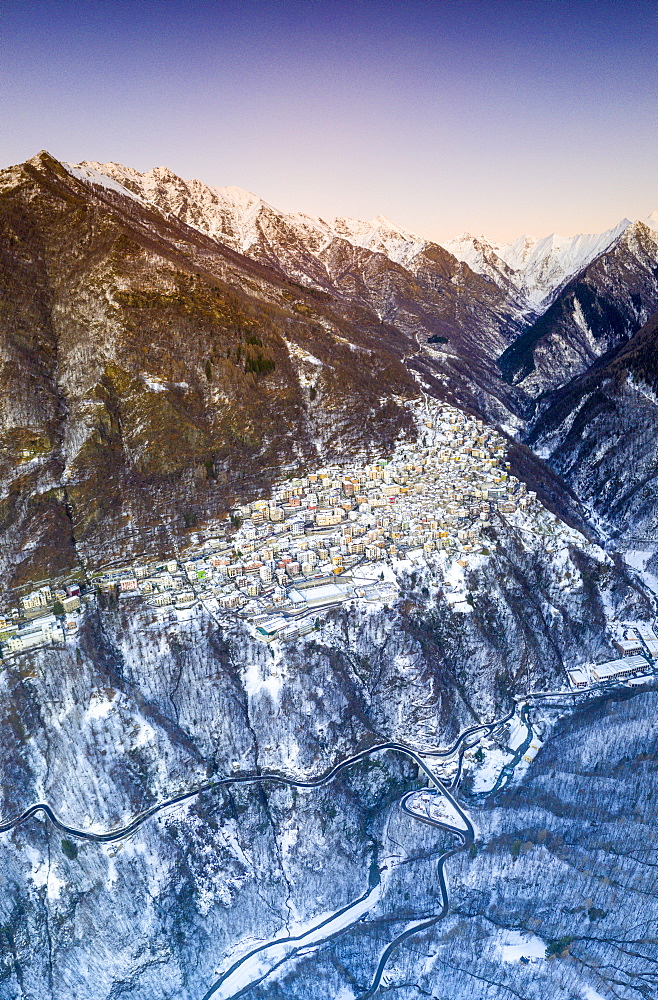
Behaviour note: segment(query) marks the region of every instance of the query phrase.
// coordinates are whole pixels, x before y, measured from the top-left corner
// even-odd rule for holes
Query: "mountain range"
[[[277,211],[249,192],[184,181],[162,167],[143,174],[117,164],[61,164],[46,153],[0,174],[0,207],[3,229],[3,376],[6,389],[1,416],[5,580],[13,586],[102,557],[109,539],[121,552],[164,543],[193,517],[198,520],[229,505],[240,476],[262,489],[285,468],[301,467],[320,452],[330,457],[390,445],[405,425],[404,407],[396,401],[428,392],[498,424],[510,437],[512,461],[522,463],[536,489],[563,512],[577,507],[575,470],[549,458],[552,471],[525,444],[539,441],[556,413],[554,396],[630,344],[658,307],[656,219],[619,225],[599,236],[518,240],[505,247],[464,236],[446,247],[415,237],[380,217],[368,223],[345,219],[327,221]],[[610,514],[612,530],[627,530],[619,506]],[[611,472],[628,464],[622,447],[611,459]]]
[[[369,222],[282,212],[240,188],[214,188],[159,167],[144,173],[113,163],[63,163],[45,152],[0,172],[0,549],[3,631],[31,628],[33,611],[10,611],[37,586],[68,587],[73,634],[4,656],[0,673],[0,995],[3,1000],[202,1000],[243,995],[253,1000],[363,1000],[373,996],[556,1000],[651,1000],[657,983],[655,852],[658,738],[656,674],[580,690],[567,678],[627,651],[632,628],[658,626],[658,215],[620,224],[599,235],[518,239],[505,245],[466,235],[441,245],[407,232],[381,216]],[[274,486],[297,511],[297,484],[329,465],[327,496],[342,498],[339,470],[371,469],[357,488],[387,489],[385,501],[346,500],[325,556],[337,559],[305,628],[292,601],[253,620],[194,591],[204,573],[241,573],[255,546]],[[414,544],[377,551],[393,490],[413,500],[439,455],[443,477]],[[351,525],[362,506],[373,533],[352,597],[334,605]],[[319,545],[315,526],[290,516],[284,546]],[[273,544],[267,566],[285,578],[293,559]],[[452,808],[450,824],[411,809]],[[456,538],[443,550],[442,510]],[[163,584],[151,601],[146,571]],[[232,537],[249,503],[242,541]],[[169,573],[183,581],[172,600]],[[386,462],[404,452],[397,475]]]

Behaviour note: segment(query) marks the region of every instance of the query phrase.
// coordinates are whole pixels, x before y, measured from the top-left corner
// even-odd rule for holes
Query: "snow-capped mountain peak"
[[[409,232],[398,226],[382,214],[369,221],[340,217],[335,218],[329,225],[336,234],[354,245],[375,252],[382,253],[399,264],[406,265],[427,245],[428,241],[417,235]]]
[[[382,214],[368,221],[345,217],[326,220],[301,213],[288,213],[278,210],[255,194],[237,186],[212,187],[198,180],[185,181],[165,167],[156,167],[144,173],[113,163],[84,162],[66,167],[82,180],[130,194],[178,216],[189,224],[242,253],[275,263],[280,253],[287,254],[294,243],[307,258],[321,256],[337,239],[372,253],[382,254],[403,267],[414,270],[413,261],[433,243],[399,226]],[[522,316],[537,315],[547,308],[566,282],[614,244],[633,224],[626,218],[613,227],[599,234],[579,234],[567,237],[554,233],[544,237],[523,235],[505,244],[465,233],[441,245],[446,251],[499,286],[509,298],[514,313]],[[642,221],[653,232],[658,232],[658,210]],[[302,280],[311,273],[305,263],[295,280]]]
[[[538,311],[546,307],[557,292],[565,283],[618,240],[631,224],[630,220],[624,219],[615,226],[601,234],[579,234],[567,237],[554,233],[542,238],[524,235],[504,244],[465,234],[443,244],[444,248],[475,270],[491,278],[501,285],[510,282],[523,297],[531,310]]]
[[[624,219],[614,227],[600,234],[580,234],[570,237],[565,237],[555,233],[542,238],[524,235],[507,244],[494,246],[498,255],[514,270],[523,270],[537,281],[542,276],[547,279],[549,272],[556,275],[561,270],[566,275],[575,273],[610,246],[613,241],[621,235],[630,224],[630,220]]]

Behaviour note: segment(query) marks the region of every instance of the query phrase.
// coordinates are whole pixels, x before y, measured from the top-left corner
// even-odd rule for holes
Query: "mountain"
[[[62,165],[45,153],[0,175],[0,211],[3,227],[3,374],[8,391],[2,407],[4,574],[11,587],[96,561],[111,542],[119,553],[142,547],[162,548],[191,522],[228,508],[243,480],[264,489],[283,469],[300,468],[320,454],[342,456],[390,445],[400,433],[411,433],[408,417],[394,399],[416,397],[421,389],[492,420],[518,437],[536,393],[566,382],[595,357],[632,333],[656,302],[652,231],[637,223],[566,288],[538,323],[524,328],[511,295],[437,245],[416,238],[381,218],[367,224],[341,219],[329,223],[279,212],[241,189],[212,189],[197,181],[185,182],[162,167],[143,174],[115,164]],[[582,523],[576,501],[531,453],[514,444],[510,459],[546,501],[573,523]],[[580,302],[593,300],[585,333]]]
[[[504,380],[520,387],[531,399],[578,376],[600,357],[627,341],[658,307],[658,240],[655,232],[641,221],[626,227],[614,244],[585,267],[564,286],[548,309],[525,330],[501,355],[499,364]]]
[[[212,188],[198,181],[184,181],[163,167],[142,174],[119,164],[87,163],[70,169],[96,171],[95,176],[105,176],[230,247],[279,271],[289,279],[376,314],[409,338],[405,362],[433,392],[515,429],[527,418],[537,396],[579,374],[588,364],[632,334],[656,306],[654,270],[658,264],[658,247],[651,221],[631,224],[627,219],[602,234],[538,238],[524,236],[505,245],[465,236],[440,246],[408,232],[381,216],[367,222],[343,218],[327,221],[279,211],[256,196],[238,188]]]
[[[465,234],[443,244],[457,258],[466,262],[474,270],[490,277],[503,287],[513,287],[524,303],[528,313],[540,313],[546,309],[559,289],[574,275],[611,247],[631,224],[626,218],[603,234],[582,234],[567,238],[556,234],[541,238],[524,235],[506,244],[488,241],[483,237],[475,237]]]
[[[424,248],[427,241],[398,227],[381,215],[368,222],[339,217],[328,222],[300,213],[284,213],[274,208],[254,194],[238,187],[211,187],[197,180],[185,181],[167,168],[157,167],[143,174],[117,163],[85,162],[76,165],[66,164],[67,169],[78,176],[100,183],[118,184],[135,195],[177,215],[196,227],[242,253],[246,253],[256,245],[265,243],[267,231],[276,236],[276,227],[299,241],[307,242],[315,255],[336,239],[344,240],[356,247],[383,254],[396,263],[406,264]]]
[[[656,428],[658,424],[658,311],[627,341],[580,376],[549,395],[527,438],[528,444],[548,461],[568,482],[613,540],[615,547],[639,554],[640,568],[646,567],[658,579],[658,453],[656,449]]]
[[[156,535],[229,501],[229,484],[238,465],[252,473],[304,463],[326,445],[349,450],[367,445],[355,414],[379,411],[386,387],[414,397],[419,383],[434,394],[493,420],[516,435],[546,393],[555,390],[630,337],[658,305],[655,231],[642,223],[629,224],[610,246],[569,281],[543,316],[524,327],[512,296],[437,245],[417,239],[380,217],[367,224],[339,218],[329,223],[279,212],[249,193],[183,181],[162,167],[143,174],[115,164],[62,166],[45,154],[2,175],[2,192],[5,233],[5,379],[20,406],[4,404],[4,446],[11,467],[18,454],[26,455],[8,474],[5,530],[18,548],[8,557],[19,581],[39,571],[39,558],[18,558],[24,529],[42,538],[36,549],[67,565],[84,551],[103,548],[103,510],[121,511],[119,533],[129,546],[150,525]],[[610,233],[570,243],[563,262],[607,243]],[[393,441],[405,419],[393,409],[380,427],[383,441]],[[147,481],[156,499],[157,519],[138,500]],[[267,436],[246,436],[246,427],[256,428],[264,407],[268,414]],[[353,362],[355,349],[369,369],[367,391]],[[236,398],[241,398],[243,429],[233,427],[230,415]],[[40,394],[26,394],[26,379],[38,382]],[[109,492],[98,510],[95,499]]]
[[[132,550],[166,548],[188,522],[228,508],[241,482],[262,490],[285,469],[297,469],[325,454],[336,457],[389,447],[400,433],[412,432],[409,416],[397,400],[418,395],[417,383],[401,363],[409,340],[366,309],[347,305],[291,281],[278,272],[240,254],[109,182],[78,178],[46,153],[0,174],[0,218],[2,222],[2,374],[5,390],[0,408],[3,546],[0,560],[5,588],[36,580]]]
[[[120,183],[143,201],[273,270],[304,288],[331,296],[352,314],[359,307],[405,338],[404,363],[433,393],[505,424],[511,412],[521,413],[524,395],[501,380],[497,359],[525,327],[517,298],[461,262],[437,244],[421,240],[381,218],[368,223],[338,218],[330,223],[299,214],[282,213],[254,195],[237,188],[212,188],[195,180],[187,182],[161,167],[143,174],[119,164],[86,163],[67,167],[81,176],[108,177],[110,185]]]
[[[246,191],[182,180],[163,167],[142,174],[117,164],[63,164],[44,152],[0,173],[0,565],[3,580],[0,631],[0,997],[4,1000],[230,1000],[363,999],[379,995],[500,1000],[647,999],[655,993],[656,883],[652,856],[658,799],[656,673],[599,683],[596,677],[641,627],[648,657],[657,606],[658,273],[655,217],[600,237],[520,242],[513,249],[462,240],[469,262],[378,217],[368,222],[281,212]],[[38,585],[38,604],[17,600]]]
[[[458,353],[492,356],[504,349],[520,331],[504,294],[495,284],[470,270],[438,245],[418,238],[380,217],[368,223],[341,218],[328,222],[301,214],[283,213],[241,188],[213,188],[195,180],[187,182],[161,167],[142,174],[118,164],[84,163],[68,169],[105,175],[141,197],[230,247],[281,272],[291,280],[363,306],[408,335],[412,343],[422,348],[432,336],[445,336]]]

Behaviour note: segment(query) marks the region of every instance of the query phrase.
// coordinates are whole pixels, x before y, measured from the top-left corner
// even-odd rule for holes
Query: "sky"
[[[656,47],[658,13],[650,0],[246,0],[4,0],[0,8],[0,167],[23,161],[44,148],[60,160],[118,161],[142,171],[163,164],[184,178],[247,188],[278,208],[328,218],[341,215],[368,219],[381,214],[425,238],[445,240],[465,231],[504,241],[522,234],[600,232],[625,217],[643,217],[658,207]]]

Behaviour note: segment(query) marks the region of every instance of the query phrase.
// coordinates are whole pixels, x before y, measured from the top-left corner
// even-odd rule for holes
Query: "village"
[[[46,584],[23,599],[20,606],[0,619],[0,650],[4,657],[45,645],[75,639],[84,604],[100,595],[120,600],[135,599],[147,603],[159,617],[180,620],[201,607],[219,621],[243,620],[259,641],[291,640],[317,630],[326,611],[351,601],[392,602],[399,593],[398,573],[420,562],[440,571],[444,583],[442,597],[455,615],[473,612],[472,597],[463,586],[463,574],[469,563],[488,553],[486,531],[494,519],[543,536],[547,554],[557,550],[566,527],[545,509],[526,485],[508,473],[505,439],[483,423],[446,404],[433,403],[417,411],[418,433],[416,442],[399,442],[392,456],[360,464],[330,466],[279,483],[268,498],[238,505],[226,518],[193,535],[190,547],[168,558],[108,569],[92,576],[86,589],[76,582],[52,588]],[[619,658],[608,663],[571,669],[568,680],[574,689],[646,673],[658,659],[658,642],[649,624],[619,635]]]

